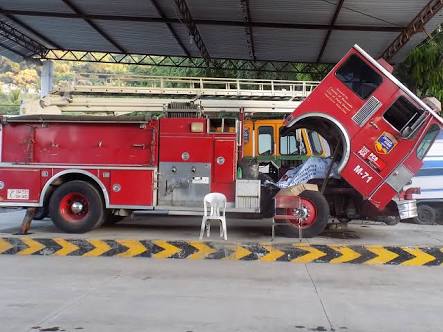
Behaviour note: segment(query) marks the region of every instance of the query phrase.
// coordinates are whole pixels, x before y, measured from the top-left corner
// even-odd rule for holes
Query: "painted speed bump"
[[[273,262],[312,263],[387,265],[420,266],[438,266],[443,264],[443,247],[435,247],[356,245],[319,245],[303,243],[289,244],[249,243],[208,242],[198,241],[136,240],[77,239],[63,238],[2,237],[0,241],[0,254],[7,255],[73,256],[100,257],[100,256],[139,257],[162,259],[214,260],[219,259],[228,260]]]

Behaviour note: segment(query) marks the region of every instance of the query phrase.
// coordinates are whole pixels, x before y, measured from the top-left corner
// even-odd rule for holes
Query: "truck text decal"
[[[354,173],[361,177],[366,183],[369,183],[372,179],[373,177],[371,176],[365,171],[363,169],[360,165],[358,165],[353,169]]]

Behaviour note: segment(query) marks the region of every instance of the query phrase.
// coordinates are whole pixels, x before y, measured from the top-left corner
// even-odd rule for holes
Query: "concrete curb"
[[[391,246],[363,245],[319,245],[303,243],[287,244],[253,243],[242,243],[238,244],[225,242],[149,240],[118,240],[51,238],[33,238],[24,236],[22,237],[0,237],[0,254],[7,255],[77,256],[99,257],[97,256],[138,257],[164,259],[169,258],[194,260],[215,259],[272,262],[277,261],[299,263],[322,263],[339,264],[343,263],[377,265],[432,266],[443,265],[443,247]]]

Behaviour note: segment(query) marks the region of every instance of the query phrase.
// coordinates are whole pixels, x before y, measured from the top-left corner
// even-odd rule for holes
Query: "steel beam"
[[[136,22],[173,23],[182,23],[180,18],[137,17],[135,16],[109,15],[85,14],[84,17],[93,20],[121,21],[126,22]],[[259,27],[266,28],[289,29],[325,30],[329,29],[331,25],[325,24],[284,23],[270,22],[256,22],[252,21],[248,23],[252,28]],[[52,12],[34,11],[10,10],[2,9],[0,13],[5,14],[10,14],[26,16],[41,17],[48,17],[81,19],[83,17],[75,13],[64,13]],[[376,26],[372,25],[368,26],[352,25],[335,25],[331,30],[348,31],[388,32],[401,32],[404,27],[392,26]],[[210,20],[194,19],[193,22],[197,25],[231,26],[238,27],[246,27],[249,25],[242,21],[216,20]]]
[[[343,5],[344,1],[345,0],[339,0],[338,2],[332,18],[330,22],[329,28],[325,37],[320,51],[318,55],[317,60],[316,62],[320,62],[325,50],[329,40],[332,31],[335,25],[335,23]]]
[[[195,44],[199,51],[202,58],[208,63],[210,62],[210,56],[205,44],[201,36],[196,24],[193,19],[190,11],[187,5],[185,0],[173,0],[179,12],[180,16],[180,21],[185,24],[190,34],[193,39]]]
[[[381,56],[387,61],[391,60],[394,55],[407,43],[415,33],[422,32],[425,30],[425,26],[434,16],[437,13],[443,8],[443,0],[431,0],[407,26],[402,31],[397,37],[390,45],[389,47],[385,49]]]
[[[216,70],[250,71],[263,72],[297,73],[311,74],[314,79],[321,79],[332,69],[333,64],[301,63],[285,61],[262,61],[223,59],[212,59],[208,64],[203,58],[195,57],[166,56],[156,55],[126,54],[103,52],[93,52],[69,50],[70,51],[58,50],[50,50],[40,59],[74,61],[110,63],[131,64],[170,67],[193,68]]]
[[[24,34],[12,26],[6,23],[7,22],[0,21],[0,35],[22,47],[30,51],[31,52],[30,56],[37,55],[41,57],[45,56],[48,51],[46,47],[28,36]]]
[[[70,9],[78,15],[86,22],[98,33],[105,39],[110,43],[120,52],[124,53],[127,51],[120,45],[111,37],[105,32],[95,23],[89,18],[87,16],[80,8],[75,5],[69,0],[62,0]]]
[[[181,40],[172,26],[172,24],[170,23],[165,23],[168,29],[178,44],[186,55],[189,56],[191,55],[189,51],[185,46]],[[156,0],[151,0],[151,2],[156,9],[158,14],[161,18],[166,19],[166,16],[159,4],[158,4]]]
[[[256,60],[255,51],[255,47],[252,28],[250,23],[251,21],[250,9],[249,4],[249,0],[240,0],[240,1],[242,8],[244,18],[244,22],[248,25],[245,28],[245,29],[247,40],[249,51],[251,57],[254,61]]]

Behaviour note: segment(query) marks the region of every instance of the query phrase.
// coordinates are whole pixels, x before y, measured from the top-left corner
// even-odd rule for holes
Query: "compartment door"
[[[111,205],[124,206],[134,206],[147,207],[153,205],[154,177],[154,170],[111,170],[111,184],[109,189],[110,195],[110,201]]]
[[[226,140],[216,139],[214,142],[214,149],[212,179],[212,186],[211,191],[224,193],[226,196],[228,201],[233,202],[235,197],[234,193],[234,189],[236,169],[236,140]]]

